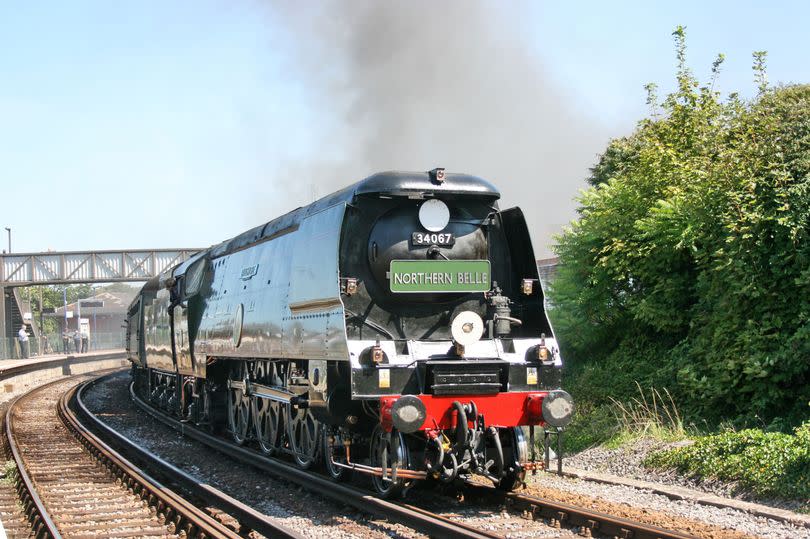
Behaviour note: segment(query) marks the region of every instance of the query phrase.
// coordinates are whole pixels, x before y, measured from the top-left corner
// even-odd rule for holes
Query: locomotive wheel
[[[519,487],[524,481],[526,475],[526,471],[520,463],[528,461],[528,443],[521,427],[513,427],[501,430],[501,439],[503,447],[504,456],[505,474],[496,486],[498,490],[509,492]]]
[[[263,398],[255,397],[251,399],[253,421],[255,428],[255,432],[257,441],[262,452],[269,455],[277,450],[279,442],[279,435],[282,411],[282,404],[273,400]]]
[[[251,409],[249,396],[248,398],[242,389],[233,388],[229,388],[227,405],[228,413],[228,425],[234,441],[239,445],[243,445],[248,436],[248,430],[250,423]],[[239,376],[232,378],[234,380],[246,380],[246,376],[243,375],[244,371],[244,367],[240,364],[234,370]]]
[[[287,414],[288,436],[290,448],[292,452],[294,460],[297,466],[303,469],[309,468],[315,460],[316,454],[320,444],[320,426],[308,409],[296,408],[289,404],[286,406]]]
[[[410,469],[410,458],[408,449],[403,435],[394,428],[391,433],[385,432],[380,425],[377,425],[371,435],[370,452],[370,463],[372,467],[391,468],[396,462],[399,469]],[[388,478],[373,475],[372,480],[375,490],[381,498],[391,498],[399,496],[409,484],[405,479],[399,477],[393,482],[389,473]],[[392,443],[396,440],[397,444]]]
[[[348,481],[351,476],[351,470],[333,464],[336,463],[346,464],[348,460],[346,457],[346,447],[344,444],[344,435],[340,429],[336,428],[328,428],[323,430],[322,441],[323,439],[322,452],[324,459],[324,465],[330,479],[337,481]]]

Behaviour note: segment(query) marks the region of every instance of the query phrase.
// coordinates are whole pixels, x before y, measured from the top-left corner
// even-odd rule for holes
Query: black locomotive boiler
[[[183,263],[147,282],[128,310],[128,344],[135,390],[154,405],[209,430],[222,432],[238,444],[255,444],[264,454],[287,453],[302,468],[321,460],[328,474],[337,481],[355,472],[369,474],[379,495],[394,495],[421,479],[451,481],[477,473],[504,489],[513,489],[536,464],[523,426],[561,428],[569,422],[574,408],[570,396],[560,388],[561,357],[547,317],[528,230],[521,209],[498,210],[499,191],[482,178],[435,169],[424,173],[384,172],[375,175],[199,253]]]

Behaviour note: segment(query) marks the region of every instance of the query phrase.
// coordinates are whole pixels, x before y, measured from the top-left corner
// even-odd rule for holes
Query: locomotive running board
[[[237,389],[242,391],[246,396],[255,396],[287,404],[297,404],[300,396],[285,390],[269,386],[247,382],[239,380],[228,380],[227,385],[229,389]]]

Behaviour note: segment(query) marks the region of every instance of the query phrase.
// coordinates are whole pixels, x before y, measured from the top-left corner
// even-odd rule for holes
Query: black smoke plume
[[[274,31],[273,47],[284,56],[284,68],[279,75],[294,83],[313,114],[304,120],[311,124],[314,154],[273,164],[267,180],[272,183],[273,200],[260,200],[262,214],[269,219],[268,209],[285,211],[381,170],[428,170],[441,165],[449,171],[473,173],[491,180],[502,191],[502,207],[520,204],[528,219],[538,257],[549,256],[551,236],[574,216],[574,197],[608,137],[600,123],[580,112],[574,99],[544,66],[531,22],[544,15],[529,3],[441,1],[375,2],[275,3],[265,6]]]

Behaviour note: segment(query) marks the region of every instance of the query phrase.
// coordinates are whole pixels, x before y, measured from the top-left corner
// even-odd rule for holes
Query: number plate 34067
[[[432,233],[412,232],[412,245],[417,246],[444,245],[452,245],[456,242],[452,233]]]

